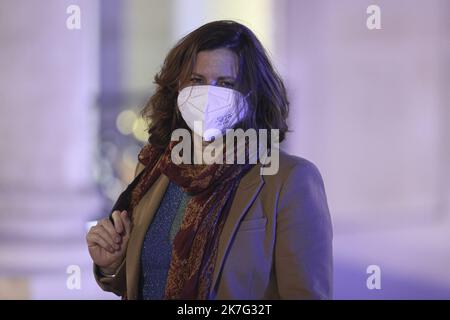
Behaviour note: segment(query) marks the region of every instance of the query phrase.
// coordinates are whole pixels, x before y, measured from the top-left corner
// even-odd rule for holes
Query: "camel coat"
[[[217,257],[209,299],[332,299],[332,227],[323,180],[316,166],[306,159],[289,155],[280,151],[279,172],[275,175],[260,175],[260,165],[255,165],[241,180],[219,240]],[[126,291],[128,299],[135,299],[139,298],[140,258],[144,237],[168,185],[169,181],[165,175],[161,175],[135,208],[132,217],[133,228],[131,232],[125,259],[114,278],[102,277],[94,265],[94,272],[97,282],[103,290],[110,291],[120,295]],[[136,170],[136,175],[144,168],[140,163]]]

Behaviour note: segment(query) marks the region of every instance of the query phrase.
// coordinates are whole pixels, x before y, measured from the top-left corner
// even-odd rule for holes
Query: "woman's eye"
[[[202,79],[198,78],[191,78],[191,80],[189,80],[193,83],[196,83],[197,84],[202,82]]]
[[[224,81],[220,83],[220,85],[225,87],[232,88],[234,87],[234,83],[228,81]]]

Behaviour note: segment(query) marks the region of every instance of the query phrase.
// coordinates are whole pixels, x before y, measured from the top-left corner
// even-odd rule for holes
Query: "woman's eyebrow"
[[[220,76],[216,79],[221,80],[231,80],[235,81],[236,79],[235,77],[229,76]],[[204,75],[194,72],[193,71],[192,76],[202,77],[200,78],[207,78]]]
[[[217,78],[220,80],[230,80],[235,81],[236,79],[235,77],[229,76],[221,76]]]
[[[199,77],[204,78],[206,77],[198,73],[194,72],[192,72],[192,76],[196,76]]]

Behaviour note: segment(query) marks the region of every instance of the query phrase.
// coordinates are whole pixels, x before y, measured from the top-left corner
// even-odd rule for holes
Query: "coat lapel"
[[[229,213],[221,233],[218,246],[218,251],[213,274],[213,279],[210,293],[210,297],[214,299],[214,297],[219,276],[232,240],[239,224],[241,220],[257,196],[264,183],[263,177],[260,173],[261,165],[257,164],[241,179]]]
[[[128,244],[126,260],[126,273],[127,291],[128,299],[134,300],[138,298],[138,290],[140,270],[140,261],[141,251],[146,232],[157,210],[169,183],[169,179],[165,175],[161,174],[160,176],[150,188],[135,208],[132,216],[133,230],[130,235],[130,238]]]

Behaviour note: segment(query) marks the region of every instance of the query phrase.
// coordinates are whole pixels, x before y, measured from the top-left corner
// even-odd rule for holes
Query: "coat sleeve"
[[[278,201],[276,238],[275,245],[275,269],[279,294],[281,299],[332,299],[333,268],[332,245],[332,225],[323,181],[319,171],[314,164],[305,159],[301,159],[290,171],[281,188]]]
[[[105,291],[112,292],[119,296],[123,296],[126,292],[126,257],[113,277],[106,277],[102,275],[99,271],[99,267],[94,264],[94,276],[97,282],[101,289]],[[145,168],[139,161],[138,163],[135,170],[134,177],[135,177]]]
[[[97,282],[101,289],[105,291],[112,292],[119,296],[123,296],[126,291],[126,264],[124,260],[114,276],[115,277],[106,277],[101,274],[98,266],[94,264],[94,276]]]

